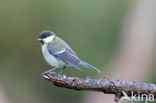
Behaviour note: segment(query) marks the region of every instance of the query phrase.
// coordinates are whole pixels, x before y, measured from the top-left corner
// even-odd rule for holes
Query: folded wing
[[[75,52],[71,50],[66,48],[58,50],[54,49],[54,48],[49,46],[48,49],[49,53],[58,59],[66,63],[67,64],[72,66],[80,70],[83,70],[79,67],[80,65],[80,60],[77,56]]]
[[[66,63],[67,64],[72,66],[80,70],[83,70],[80,68],[80,64],[81,65],[85,67],[89,68],[98,72],[102,72],[95,67],[83,61],[81,61],[74,51],[71,49],[66,48],[60,49],[54,49],[52,46],[48,48],[49,53],[58,59]]]

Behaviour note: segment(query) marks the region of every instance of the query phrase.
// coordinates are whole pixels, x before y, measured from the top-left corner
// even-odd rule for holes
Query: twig
[[[115,94],[115,101],[117,101],[126,93],[127,96],[132,96],[132,91],[133,93],[133,95],[142,95],[140,94],[148,95],[150,94],[154,96],[155,99],[156,97],[156,84],[149,84],[137,82],[128,82],[117,80],[110,80],[106,78],[101,79],[97,80],[90,79],[89,77],[82,78],[72,77],[68,77],[64,75],[63,76],[59,76],[54,72],[48,72],[50,73],[45,73],[44,72],[43,77],[51,82],[55,85],[59,87],[64,87],[69,89],[80,90],[87,90],[94,91],[103,92],[107,94]]]

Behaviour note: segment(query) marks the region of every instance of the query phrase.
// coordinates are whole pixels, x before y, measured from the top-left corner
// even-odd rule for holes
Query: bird
[[[82,71],[82,68],[81,70],[80,66],[84,66],[85,67],[93,70],[100,73],[101,71],[95,67],[88,63],[80,59],[74,51],[64,40],[59,37],[53,32],[48,30],[43,30],[45,31],[40,32],[38,38],[37,36],[37,41],[39,41],[40,42],[43,56],[47,63],[53,67],[53,68],[43,73],[48,73],[54,71],[59,68],[61,68],[61,71],[57,74],[62,75],[66,67],[73,67],[77,69]]]

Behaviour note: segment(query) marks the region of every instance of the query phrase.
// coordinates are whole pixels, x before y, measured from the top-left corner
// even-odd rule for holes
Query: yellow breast
[[[54,67],[60,67],[60,66],[62,67],[66,64],[60,60],[56,59],[54,56],[49,53],[48,49],[46,44],[45,43],[42,47],[42,52],[45,59],[48,63],[49,64]]]

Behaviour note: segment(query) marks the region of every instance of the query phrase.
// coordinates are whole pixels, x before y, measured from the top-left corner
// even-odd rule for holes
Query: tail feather
[[[81,61],[80,64],[81,65],[85,67],[89,68],[96,71],[100,73],[101,71],[95,67],[83,61]]]

